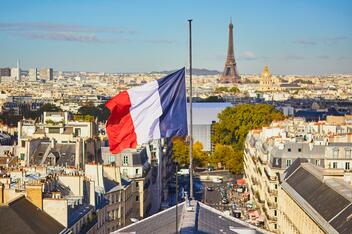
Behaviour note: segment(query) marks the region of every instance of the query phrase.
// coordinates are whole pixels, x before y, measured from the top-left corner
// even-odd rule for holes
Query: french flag
[[[117,95],[109,100],[105,105],[110,111],[110,115],[106,127],[109,143],[111,153],[118,153],[127,148],[134,148],[138,145],[149,142],[150,140],[177,136],[187,136],[186,92],[185,81],[185,68],[181,69],[158,80],[121,92]]]

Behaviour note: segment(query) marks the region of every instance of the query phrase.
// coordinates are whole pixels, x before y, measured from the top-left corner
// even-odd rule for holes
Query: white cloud
[[[257,58],[254,52],[250,51],[246,51],[244,52],[242,57],[245,59],[252,60],[257,59]]]

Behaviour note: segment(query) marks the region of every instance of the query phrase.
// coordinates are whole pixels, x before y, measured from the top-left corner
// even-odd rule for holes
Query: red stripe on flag
[[[123,91],[114,97],[109,100],[105,105],[111,111],[109,118],[107,122],[106,127],[110,149],[111,153],[118,153],[127,148],[135,148],[137,145],[137,138],[134,129],[133,121],[130,114],[130,109],[131,105],[130,98],[127,91]]]

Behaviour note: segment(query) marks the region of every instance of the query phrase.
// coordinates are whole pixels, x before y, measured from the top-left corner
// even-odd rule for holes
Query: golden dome
[[[269,70],[267,64],[264,68],[263,73],[262,71],[261,77],[268,78],[266,77],[271,77],[271,74]]]

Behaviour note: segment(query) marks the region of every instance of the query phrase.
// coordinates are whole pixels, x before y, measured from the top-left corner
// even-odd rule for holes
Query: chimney
[[[77,139],[76,142],[75,147],[76,145],[75,150],[75,164],[76,168],[80,168],[81,162],[80,158],[81,154],[82,143],[80,139]],[[83,163],[84,165],[84,162]]]
[[[22,135],[22,126],[23,124],[21,119],[18,123],[18,140],[21,139]],[[17,143],[20,144],[20,142]]]
[[[55,143],[56,143],[54,138],[52,138],[51,141],[51,148],[55,148]]]
[[[55,199],[61,199],[61,193],[59,192],[52,192],[52,198]]]
[[[95,206],[96,206],[95,195],[95,182],[93,181],[89,181],[89,201],[90,205]]]
[[[36,206],[40,209],[42,210],[43,208],[43,203],[42,188],[42,184],[32,184],[26,186],[26,195],[29,201],[30,201]]]

